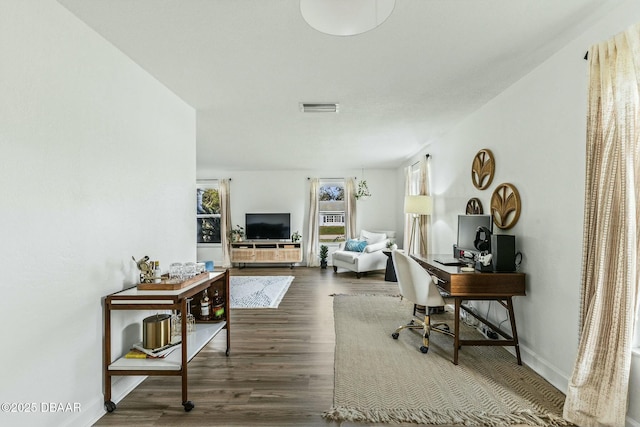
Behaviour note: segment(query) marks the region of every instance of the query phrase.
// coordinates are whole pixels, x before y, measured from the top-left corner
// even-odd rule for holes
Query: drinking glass
[[[196,274],[196,263],[192,262],[188,262],[184,264],[184,278],[188,279],[194,277]]]
[[[196,274],[200,274],[206,271],[205,264],[204,262],[198,262],[196,265]]]
[[[196,327],[196,323],[194,315],[191,312],[191,304],[192,298],[188,298],[187,301],[187,334],[191,334],[195,333]]]
[[[176,310],[172,312],[171,323],[171,336],[170,343],[180,342],[182,336],[181,333],[181,316],[180,312]]]
[[[181,263],[171,263],[169,269],[169,276],[171,280],[178,281],[183,280],[183,264]]]

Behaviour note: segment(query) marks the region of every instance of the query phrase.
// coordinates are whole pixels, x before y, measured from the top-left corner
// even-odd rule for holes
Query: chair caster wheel
[[[114,411],[116,409],[116,405],[114,402],[110,401],[107,401],[104,403],[106,411],[110,413]]]
[[[183,404],[185,412],[188,412],[192,410],[195,406],[193,402],[191,401],[186,401],[188,402],[184,402]]]
[[[424,346],[422,346],[421,345],[420,350],[423,354],[426,354],[428,352],[429,348]]]
[[[393,339],[398,339],[399,335],[399,333],[397,332],[393,332],[395,333],[391,333],[393,334],[391,335]]]

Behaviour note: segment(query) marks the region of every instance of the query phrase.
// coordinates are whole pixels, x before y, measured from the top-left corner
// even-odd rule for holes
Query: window
[[[409,193],[411,195],[420,195],[420,164],[419,162],[411,166],[410,184]]]
[[[217,181],[198,182],[197,187],[197,243],[202,244],[221,243],[220,220],[220,203],[218,183]]]
[[[344,191],[344,183],[342,180],[320,181],[319,200],[318,199],[319,214],[319,219],[318,223],[319,229],[318,233],[320,242],[341,242],[345,240],[345,214]]]

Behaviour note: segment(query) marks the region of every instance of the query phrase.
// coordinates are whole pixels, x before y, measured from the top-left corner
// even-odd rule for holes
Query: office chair
[[[398,327],[392,335],[392,338],[397,339],[401,330],[406,329],[422,329],[423,343],[419,348],[422,353],[427,353],[429,348],[429,338],[431,331],[439,332],[449,336],[454,336],[447,324],[442,322],[432,324],[430,321],[429,307],[445,306],[445,302],[438,289],[428,272],[416,261],[404,253],[395,250],[391,253],[401,296],[415,304],[425,306],[425,311],[424,320],[420,320],[416,318],[412,319],[408,324]],[[413,314],[415,317],[415,309]]]

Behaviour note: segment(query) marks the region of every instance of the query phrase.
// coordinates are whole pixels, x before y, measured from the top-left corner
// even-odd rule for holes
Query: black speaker
[[[515,236],[511,235],[503,235],[493,234],[491,237],[491,246],[493,270],[497,272],[515,272],[516,268],[515,263]]]

